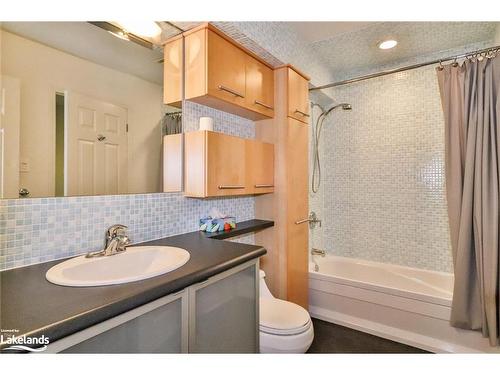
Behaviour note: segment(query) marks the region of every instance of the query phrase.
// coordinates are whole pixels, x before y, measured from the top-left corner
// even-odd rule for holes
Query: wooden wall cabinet
[[[211,30],[207,30],[207,45],[206,49],[207,53],[207,94],[210,96],[241,107],[245,107],[245,100],[246,72],[245,68],[246,56],[244,52],[233,44]],[[189,84],[189,75],[187,81]]]
[[[287,106],[288,116],[297,120],[308,123],[310,115],[309,93],[308,80],[292,68],[287,68],[287,98],[288,104]]]
[[[246,107],[269,117],[274,117],[274,71],[270,68],[253,57],[246,55]]]
[[[183,83],[184,69],[183,65],[184,61],[184,40],[182,34],[169,40],[164,46],[164,103],[176,107],[180,108],[182,104],[184,81]]]
[[[209,197],[260,194],[273,192],[274,188],[274,149],[273,145],[220,133],[207,131],[194,131],[185,133],[184,158],[184,195],[191,197],[205,198]]]
[[[184,149],[185,169],[185,181],[184,183],[186,196],[203,198],[208,197],[234,195],[242,195],[247,193],[245,182],[245,140],[241,138],[219,133],[207,131],[194,131],[185,133],[185,145]]]
[[[246,140],[246,153],[245,157],[246,161],[246,173],[247,189],[250,194],[257,194],[272,193],[274,190],[274,145],[270,143],[265,143],[260,141],[250,140]]]
[[[286,227],[287,243],[287,298],[303,306],[308,306],[308,298],[309,234],[309,224],[307,220],[309,215],[308,190],[308,158],[304,156],[308,154],[308,124],[288,117],[287,126],[288,141],[286,149],[287,167],[286,185],[287,189],[286,203],[287,209],[287,223]]]
[[[308,94],[308,78],[289,65],[275,69],[275,118],[256,122],[256,138],[262,141],[274,143],[274,179],[275,187],[274,194],[258,196],[255,201],[255,212],[257,217],[275,221],[274,227],[255,234],[256,242],[265,247],[268,252],[262,259],[261,267],[267,274],[266,282],[276,297],[289,300],[308,309],[308,290],[309,228],[307,220],[309,208],[308,203],[308,157],[309,151],[308,126],[309,103]],[[303,113],[296,112],[297,109]]]
[[[273,102],[274,88],[273,69],[257,58],[251,53],[231,40],[211,25],[207,24],[184,33],[185,62],[184,75],[185,99],[253,120],[274,117],[274,106]]]
[[[173,134],[163,136],[163,192],[178,192],[182,191],[183,187],[183,134]]]

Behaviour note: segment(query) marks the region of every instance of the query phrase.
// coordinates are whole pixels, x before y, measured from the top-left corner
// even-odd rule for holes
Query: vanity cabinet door
[[[259,303],[258,264],[255,260],[217,275],[203,282],[196,284],[189,288],[189,302],[190,306],[189,327],[189,353],[256,353],[259,349],[259,317],[258,313]]]
[[[167,296],[130,311],[49,345],[49,352],[74,353],[176,353],[187,352],[187,293],[183,292],[172,296]]]

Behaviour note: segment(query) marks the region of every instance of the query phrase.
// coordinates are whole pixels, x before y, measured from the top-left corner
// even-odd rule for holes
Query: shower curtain
[[[455,281],[450,324],[455,327],[482,331],[483,335],[489,339],[491,345],[499,345],[499,216],[500,136],[499,132],[500,104],[499,98],[500,80],[500,57],[485,57],[479,60],[468,59],[461,66],[457,63],[437,68],[437,73],[445,121],[445,153],[446,187],[449,221],[454,265]]]

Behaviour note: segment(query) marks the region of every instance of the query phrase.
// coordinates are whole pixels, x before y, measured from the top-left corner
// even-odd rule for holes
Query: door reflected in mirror
[[[163,117],[165,113],[179,110],[163,105],[163,53],[159,39],[180,31],[161,28],[163,35],[152,37],[117,38],[111,31],[87,22],[5,22],[0,25],[0,90],[2,101],[0,124],[0,198],[76,196],[162,192],[162,140],[165,130]]]

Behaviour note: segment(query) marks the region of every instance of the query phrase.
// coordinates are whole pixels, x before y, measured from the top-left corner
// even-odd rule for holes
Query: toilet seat
[[[311,322],[309,314],[305,309],[298,305],[287,301],[273,298],[260,298],[260,331],[270,334],[283,336],[298,335],[308,330],[311,326]]]

